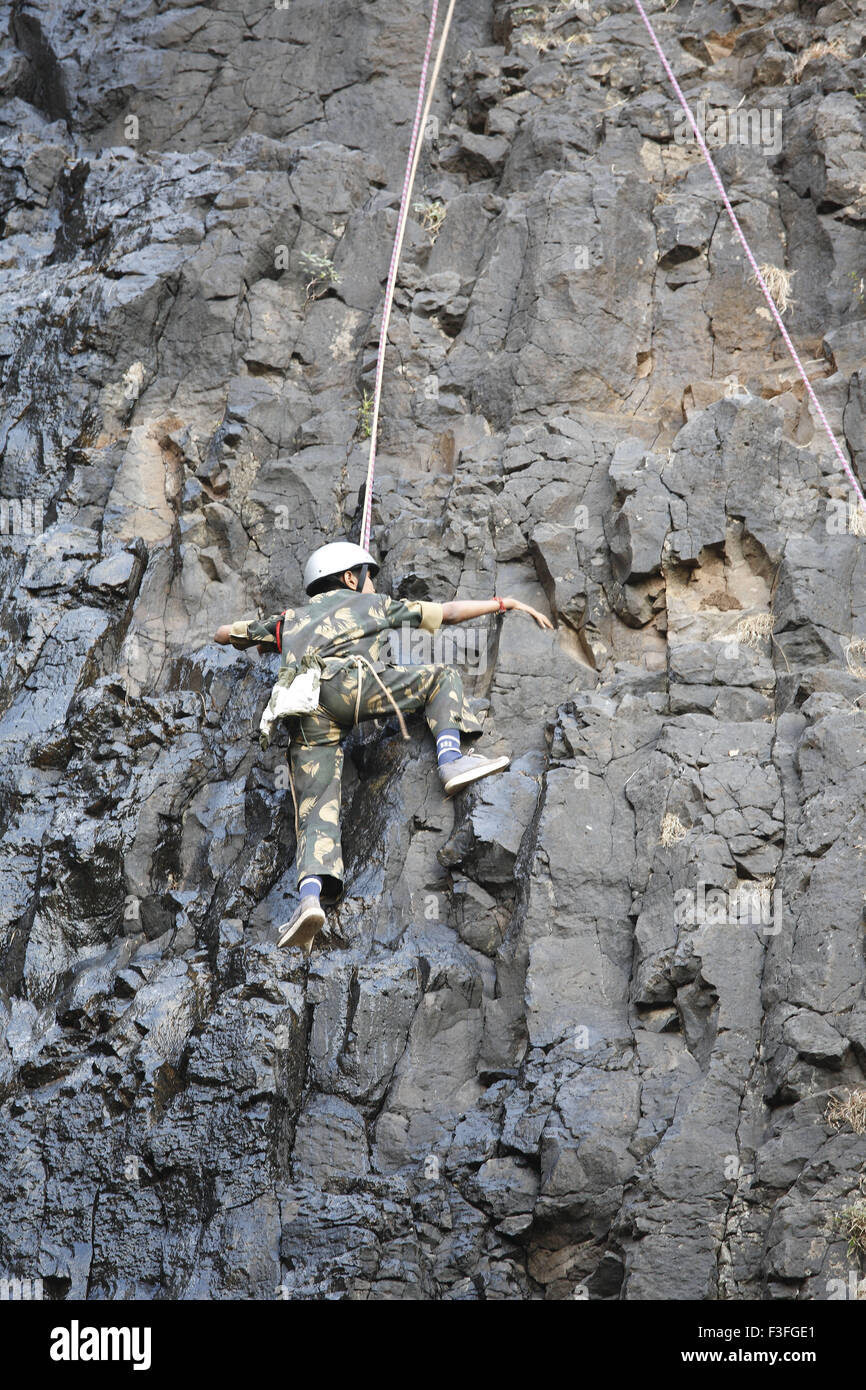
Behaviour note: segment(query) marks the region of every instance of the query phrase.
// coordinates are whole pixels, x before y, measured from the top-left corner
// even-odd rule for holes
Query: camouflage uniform
[[[304,658],[314,654],[321,673],[320,702],[316,712],[287,720],[291,739],[289,761],[297,812],[297,879],[316,874],[323,879],[322,899],[334,902],[343,892],[343,868],[340,831],[341,782],[343,762],[342,735],[358,721],[390,715],[393,707],[371,673],[354,659],[359,654],[377,667],[377,675],[401,713],[423,711],[432,735],[453,727],[472,739],[482,734],[481,725],[465,699],[460,674],[446,665],[379,666],[389,630],[408,626],[434,633],[443,623],[440,604],[407,601],[341,589],[313,597],[305,607],[259,621],[234,623],[229,631],[232,644],[241,648],[254,644],[283,651],[279,683],[290,684]]]

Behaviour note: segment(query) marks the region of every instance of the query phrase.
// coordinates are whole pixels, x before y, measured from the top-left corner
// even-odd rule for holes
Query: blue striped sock
[[[322,887],[322,880],[316,876],[307,876],[301,881],[299,890],[301,898],[310,897],[314,897],[318,898]]]
[[[436,736],[437,760],[440,767],[459,758],[461,753],[459,734],[456,729],[446,729]]]

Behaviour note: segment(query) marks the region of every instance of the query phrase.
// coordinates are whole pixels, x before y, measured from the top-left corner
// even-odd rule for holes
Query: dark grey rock
[[[683,146],[638,14],[624,3],[585,16],[503,0],[468,0],[458,11],[419,165],[387,349],[373,517],[383,589],[422,600],[512,594],[553,615],[552,635],[518,613],[476,624],[484,658],[464,669],[491,750],[512,754],[510,772],[446,802],[420,719],[405,745],[391,724],[350,736],[343,789],[348,891],[308,962],[274,944],[295,900],[293,810],[280,746],[261,754],[255,736],[275,663],[211,644],[217,624],[296,604],[308,549],[357,526],[368,451],[364,423],[427,16],[390,0],[141,9],[113,0],[83,13],[53,1],[0,6],[0,276],[0,579],[5,597],[0,645],[0,1269],[42,1279],[51,1298],[540,1300],[822,1299],[849,1268],[839,1213],[858,1196],[863,1138],[826,1122],[829,1099],[862,1088],[866,1049],[862,940],[864,553],[849,481],[807,401],[694,147]],[[809,16],[789,0],[748,0],[733,54],[718,45],[733,21],[722,3],[652,17],[685,90],[728,112],[761,102],[783,121],[780,149],[728,142],[715,157],[758,262],[793,272],[786,321],[831,426],[861,473],[864,458],[863,111],[855,6]],[[791,63],[833,32],[850,56],[816,49],[797,83]]]

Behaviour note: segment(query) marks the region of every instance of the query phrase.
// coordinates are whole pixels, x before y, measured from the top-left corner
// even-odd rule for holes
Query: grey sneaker
[[[309,954],[314,938],[325,922],[326,917],[318,898],[309,896],[303,899],[291,919],[280,930],[278,941],[279,947],[302,947]]]
[[[504,770],[510,765],[510,758],[504,755],[492,758],[479,755],[467,754],[440,767],[439,772],[445,794],[449,796],[453,795],[467,785],[484,777]]]

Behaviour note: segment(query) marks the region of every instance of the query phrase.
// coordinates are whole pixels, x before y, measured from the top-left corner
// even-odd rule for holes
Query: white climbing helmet
[[[304,570],[303,580],[305,591],[309,594],[313,586],[322,579],[338,575],[362,565],[367,565],[371,576],[378,573],[379,565],[368,551],[360,546],[346,541],[338,541],[320,547],[309,557]]]

